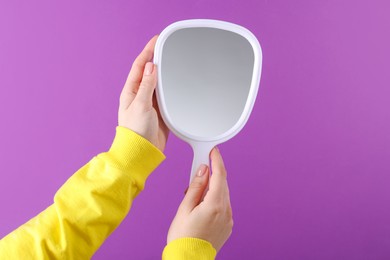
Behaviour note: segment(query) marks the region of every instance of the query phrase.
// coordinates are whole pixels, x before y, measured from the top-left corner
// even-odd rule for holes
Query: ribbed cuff
[[[113,166],[127,172],[132,172],[136,169],[137,174],[132,176],[142,189],[147,178],[156,167],[165,159],[165,155],[160,150],[147,140],[141,136],[125,127],[117,126],[116,131],[116,135],[109,151],[100,155],[99,156],[109,160]]]
[[[205,260],[215,259],[216,251],[211,244],[207,241],[201,239],[195,238],[180,238],[170,242],[164,249],[162,259],[165,260],[186,260],[190,259]]]

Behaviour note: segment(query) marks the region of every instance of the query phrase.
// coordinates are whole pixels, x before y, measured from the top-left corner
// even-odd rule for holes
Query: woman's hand
[[[120,102],[118,116],[118,125],[129,129],[144,137],[163,152],[168,138],[169,131],[162,119],[157,106],[156,97],[154,92],[157,82],[157,73],[156,66],[151,62],[154,54],[154,47],[158,36],[155,36],[150,40],[141,53],[134,62],[120,97]]]
[[[209,180],[209,167],[202,165],[190,185],[184,198],[170,227],[167,238],[167,243],[176,239],[187,237],[199,238],[210,242],[216,250],[218,252],[231,234],[233,225],[232,212],[225,168],[223,161],[218,149],[214,148],[211,154],[211,159],[212,175],[211,175],[209,188],[203,200],[203,195],[207,187]]]

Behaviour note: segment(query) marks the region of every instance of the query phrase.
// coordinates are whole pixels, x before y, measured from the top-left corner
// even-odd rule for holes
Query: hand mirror
[[[155,48],[154,61],[158,70],[157,100],[163,120],[174,134],[191,145],[193,149],[194,155],[190,181],[195,175],[197,168],[202,164],[209,165],[209,153],[213,147],[235,136],[243,127],[247,121],[253,107],[257,95],[261,72],[262,58],[261,47],[255,36],[245,28],[231,23],[214,20],[187,20],[174,23],[164,29],[158,38]]]

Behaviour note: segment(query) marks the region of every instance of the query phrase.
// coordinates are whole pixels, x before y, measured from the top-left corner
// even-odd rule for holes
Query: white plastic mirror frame
[[[194,155],[190,181],[191,182],[196,173],[197,168],[202,164],[209,165],[209,154],[213,147],[230,139],[236,135],[245,125],[253,108],[256,98],[260,82],[262,65],[262,52],[261,47],[256,37],[247,29],[241,26],[231,23],[219,20],[201,19],[194,19],[175,22],[164,29],[159,36],[155,46],[154,57],[154,62],[157,66],[158,81],[156,94],[159,108],[163,119],[167,126],[176,136],[190,144],[193,149]],[[223,134],[213,137],[196,137],[190,134],[183,134],[180,130],[175,127],[167,111],[167,106],[164,99],[164,90],[162,85],[161,64],[164,44],[170,35],[176,31],[187,28],[203,28],[220,29],[236,33],[247,39],[253,48],[254,56],[254,63],[251,84],[247,100],[242,114],[234,126]]]

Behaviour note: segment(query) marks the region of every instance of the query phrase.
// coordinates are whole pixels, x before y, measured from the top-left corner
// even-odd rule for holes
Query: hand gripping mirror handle
[[[190,142],[194,154],[192,166],[190,181],[190,184],[198,172],[201,164],[204,164],[210,167],[210,153],[216,144],[215,142],[199,142],[194,141]]]

